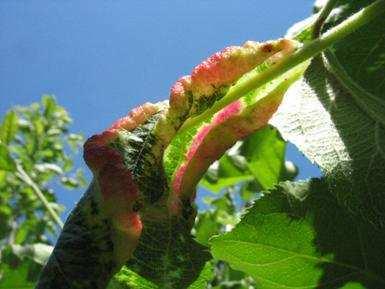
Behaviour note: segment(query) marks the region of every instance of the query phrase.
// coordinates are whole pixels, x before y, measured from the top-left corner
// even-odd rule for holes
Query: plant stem
[[[230,88],[229,92],[222,99],[217,101],[212,107],[201,114],[193,118],[186,121],[183,125],[180,130],[187,129],[204,120],[217,112],[229,104],[240,98],[255,89],[263,85],[298,65],[308,60],[317,55],[332,44],[342,39],[362,26],[366,24],[385,11],[385,0],[378,0],[354,14],[338,25],[334,27],[319,37],[305,44],[294,53],[276,64],[269,67],[261,73],[255,70],[249,72],[248,77],[234,87]]]
[[[325,21],[334,7],[338,1],[339,0],[329,0],[322,8],[318,15],[318,16],[316,20],[313,25],[312,30],[312,39],[315,39],[319,37],[322,27]]]
[[[20,164],[16,164],[17,174],[18,177],[24,182],[31,187],[36,196],[39,198],[43,205],[47,210],[53,221],[62,229],[64,224],[60,218],[57,214],[52,208],[50,204],[42,192],[37,185],[25,171]]]

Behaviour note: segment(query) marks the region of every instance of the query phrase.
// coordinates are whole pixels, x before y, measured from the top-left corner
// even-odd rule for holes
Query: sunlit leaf
[[[14,171],[16,167],[14,161],[10,155],[10,153],[7,146],[4,144],[0,142],[0,170],[10,171]]]
[[[1,125],[0,126],[0,141],[1,141],[6,145],[10,143],[14,138],[17,132],[18,128],[18,119],[17,115],[14,111],[10,110],[5,116]]]
[[[218,162],[217,167],[212,169],[215,170],[215,176],[211,177],[207,175],[201,180],[200,185],[205,188],[215,193],[219,192],[225,188],[244,182],[249,181],[254,179],[254,176],[247,170],[242,170],[238,167],[234,165],[233,161],[229,155],[225,154]]]
[[[248,137],[243,143],[240,149],[240,154],[244,156],[246,159],[249,170],[254,176],[263,189],[270,189],[279,182],[283,169],[285,154],[285,141],[280,136],[277,130],[269,126]]]
[[[24,258],[26,257],[31,259],[38,264],[43,265],[47,262],[49,257],[53,250],[53,246],[48,245],[43,243],[34,243],[36,244],[23,245],[25,246],[19,245],[12,245],[12,249],[14,254],[18,256],[20,258]]]
[[[292,288],[296,287],[307,288],[339,288],[349,282],[359,282],[366,288],[382,288],[385,283],[385,269],[383,265],[384,251],[381,245],[385,236],[383,230],[377,230],[371,226],[363,219],[353,215],[345,208],[339,205],[334,195],[328,191],[328,184],[323,180],[313,180],[308,182],[294,183],[286,182],[254,204],[243,217],[240,223],[231,232],[212,240],[212,253],[216,258],[227,261],[235,269],[244,271],[255,278],[258,288]]]

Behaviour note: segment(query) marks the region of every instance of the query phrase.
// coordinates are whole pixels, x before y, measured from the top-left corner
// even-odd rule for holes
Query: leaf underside
[[[295,144],[308,158],[322,169],[329,183],[329,189],[334,192],[340,203],[352,211],[361,215],[376,227],[383,227],[385,223],[385,122],[385,96],[383,88],[385,67],[384,57],[385,45],[384,36],[385,17],[380,17],[335,44],[320,57],[314,59],[301,80],[289,89],[278,111],[270,122],[277,127],[285,139]],[[341,6],[335,9],[324,28],[326,30],[340,22],[353,13],[372,1],[340,1]]]

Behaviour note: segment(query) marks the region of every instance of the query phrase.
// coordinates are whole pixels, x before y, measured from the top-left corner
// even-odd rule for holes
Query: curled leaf
[[[197,280],[207,261],[211,257],[206,248],[195,241],[190,232],[194,222],[196,211],[193,203],[195,196],[195,186],[207,168],[237,141],[265,125],[277,108],[285,91],[302,73],[304,66],[297,67],[218,110],[213,109],[214,105],[221,102],[232,89],[254,69],[262,74],[265,67],[275,64],[295,50],[297,43],[285,38],[265,43],[247,42],[242,46],[229,47],[215,54],[193,69],[191,76],[182,77],[172,86],[169,103],[144,104],[113,124],[109,129],[88,139],[84,146],[84,157],[94,176],[92,184],[67,221],[61,236],[40,280],[38,288],[105,288],[113,275],[123,267],[118,280],[124,280],[124,272],[133,272],[162,288],[186,288]]]

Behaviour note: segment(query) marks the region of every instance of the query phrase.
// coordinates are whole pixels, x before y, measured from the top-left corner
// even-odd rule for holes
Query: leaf
[[[49,257],[53,250],[53,246],[42,243],[36,243],[34,244],[30,244],[22,246],[20,245],[11,245],[12,247],[13,253],[20,258],[28,257],[38,264],[43,265],[45,265],[48,260]]]
[[[374,120],[385,127],[385,82],[384,78],[385,68],[385,42],[383,36],[385,33],[385,12],[357,31],[349,35],[342,41],[337,42],[330,47],[325,53],[326,58],[335,76],[340,80],[342,85],[348,90],[357,105]],[[373,2],[372,0],[356,1],[343,0],[338,2],[339,6],[334,12],[332,16],[326,24],[323,30],[326,30],[336,25],[354,13]]]
[[[45,117],[50,118],[52,117],[54,113],[58,106],[56,102],[55,97],[50,95],[43,95],[41,99],[41,103],[43,104],[44,109],[44,113]]]
[[[234,165],[233,161],[230,155],[226,154],[221,157],[217,164],[217,168],[209,168],[209,170],[205,177],[201,180],[200,185],[205,188],[215,193],[218,193],[222,190],[227,187],[233,186],[242,182],[253,180],[254,176],[247,170],[245,171]],[[209,173],[214,174],[214,176],[210,176]],[[210,172],[211,169],[215,172]]]
[[[56,164],[52,163],[41,163],[39,164],[35,164],[35,166],[36,170],[43,173],[48,172],[52,172],[58,175],[64,174],[63,173],[63,169],[62,171],[61,167]]]
[[[1,187],[5,184],[6,178],[6,171],[2,170],[0,170],[0,187]]]
[[[313,26],[314,22],[317,18],[318,14],[313,14],[313,15],[307,18],[292,25],[288,30],[285,36],[286,37],[290,39],[294,39],[301,42],[306,42],[311,40],[312,36]]]
[[[240,149],[240,154],[246,158],[247,166],[263,189],[269,189],[276,185],[279,182],[283,169],[285,154],[285,141],[280,136],[278,131],[271,127],[267,126],[249,137],[244,141]]]
[[[16,134],[18,129],[18,119],[17,115],[14,111],[10,111],[8,112],[7,112],[0,127],[0,141],[7,145],[12,141]]]
[[[209,262],[207,262],[204,267],[200,273],[199,277],[186,289],[201,289],[206,288],[209,280],[211,280],[212,276],[213,267],[211,263]]]
[[[294,50],[295,43],[285,40],[280,40],[268,43],[261,46],[256,45],[256,52],[252,50],[248,51],[248,42],[242,47],[233,48],[245,52],[235,53],[234,59],[227,55],[227,50],[231,56],[231,48],[214,56],[196,68],[193,72],[200,71],[206,78],[206,74],[213,75],[220,79],[233,75],[233,71],[227,73],[215,67],[216,62],[228,64],[232,68],[249,64],[243,57],[247,58],[249,53],[254,61],[249,69],[255,69],[240,77],[234,79],[235,84],[229,87],[228,82],[221,85],[227,89],[217,89],[213,84],[207,85],[211,79],[208,75],[204,87],[209,91],[214,90],[212,95],[201,95],[193,89],[199,89],[203,85],[196,81],[202,78],[192,75],[191,82],[184,93],[196,98],[190,111],[194,111],[195,101],[200,104],[206,100],[206,107],[212,100],[216,101],[212,106],[197,116],[192,114],[189,119],[185,120],[183,125],[172,139],[165,151],[163,160],[165,173],[168,181],[171,185],[174,194],[190,195],[198,182],[211,163],[217,159],[238,140],[245,137],[266,125],[267,121],[275,111],[288,87],[300,76],[307,64],[296,67],[264,85],[253,90],[241,98],[226,105],[220,110],[215,110],[221,103],[225,103],[232,91],[236,91],[238,87],[252,75],[258,73],[263,74],[265,69],[271,65],[263,61],[267,59],[267,55],[263,55],[264,47],[268,47],[273,51],[287,44],[288,50],[282,49],[280,53],[283,58]],[[251,43],[249,47],[255,47],[255,43]],[[261,54],[260,58],[252,54]],[[240,65],[235,65],[237,60]]]
[[[34,289],[37,278],[42,266],[29,259],[21,259],[13,253],[11,248],[7,247],[2,253],[0,267],[0,289]]]
[[[169,182],[173,184],[173,189],[177,191],[181,190],[185,194],[190,194],[191,191],[207,169],[209,165],[219,157],[239,139],[248,135],[265,125],[280,102],[282,96],[291,83],[295,81],[301,74],[303,67],[283,75],[264,86],[254,91],[244,98],[230,105],[212,117],[207,118],[202,122],[178,133],[174,138],[166,150],[164,159],[166,175],[170,178]],[[229,118],[224,123],[216,124],[214,120],[223,118]],[[238,111],[234,115],[226,114],[234,109]],[[239,128],[241,122],[244,126]],[[267,111],[266,115],[262,111]],[[251,118],[255,115],[255,119]]]
[[[328,177],[330,187],[336,194],[340,202],[366,218],[376,226],[384,227],[385,223],[385,177],[385,96],[383,88],[385,63],[383,62],[385,45],[383,39],[385,23],[385,17],[378,17],[371,22],[329,48],[324,54],[322,59],[314,60],[305,75],[303,80],[289,90],[276,116],[271,123],[279,129],[284,138],[292,142],[311,160],[317,163]],[[325,26],[324,31],[337,24],[372,1],[338,1],[340,6],[333,11]]]
[[[4,144],[0,142],[0,170],[10,171],[14,171],[16,168],[16,167],[15,163],[10,154],[7,146]]]
[[[385,270],[383,263],[385,252],[381,245],[385,236],[384,230],[376,230],[360,217],[352,215],[348,210],[339,204],[334,195],[328,191],[328,184],[323,180],[310,180],[312,181],[295,183],[289,182],[284,183],[253,205],[243,217],[240,223],[230,233],[211,239],[211,250],[214,257],[228,262],[235,269],[243,271],[255,278],[259,288],[339,288],[349,282],[359,282],[367,288],[382,288],[385,284]]]
[[[78,187],[79,185],[78,181],[74,178],[70,177],[62,177],[60,180],[62,185],[66,187],[68,189],[74,189]]]
[[[70,147],[73,151],[77,151],[79,147],[84,141],[84,139],[82,135],[78,134],[70,134],[68,137],[67,141],[70,146]]]
[[[117,274],[113,278],[107,288],[108,289],[129,289],[133,288],[148,289],[160,289],[164,287],[160,287],[130,270],[125,267],[123,267],[121,271]],[[212,266],[208,261],[198,277],[187,289],[199,289],[206,288],[207,283],[212,277]]]
[[[277,130],[270,126],[267,126],[248,136],[238,147],[232,148],[230,153],[225,154],[219,161],[215,167],[210,167],[205,176],[199,184],[209,190],[216,193],[227,187],[233,186],[242,183],[246,183],[250,181],[256,181],[259,188],[266,189],[272,188],[276,184],[284,177],[290,177],[286,173],[284,158],[285,158],[285,141],[282,139]]]
[[[88,191],[72,213],[65,225],[51,257],[40,278],[37,288],[50,288],[55,284],[62,284],[63,288],[67,288],[69,279],[74,286],[88,288],[105,288],[112,277],[123,266],[161,288],[185,288],[197,279],[207,260],[211,258],[206,248],[196,242],[190,233],[195,215],[195,211],[190,202],[184,202],[181,214],[171,214],[166,198],[160,198],[165,192],[166,183],[161,168],[161,157],[152,149],[157,147],[159,139],[154,137],[155,125],[164,112],[161,106],[153,110],[150,116],[131,131],[124,129],[109,131],[89,139],[85,146],[85,157],[87,164],[94,170],[95,178]],[[109,140],[108,146],[103,146],[104,137],[109,133],[114,137]]]
[[[195,239],[200,243],[206,246],[208,245],[208,240],[214,235],[218,234],[220,230],[221,226],[221,225],[216,219],[214,214],[210,212],[206,212],[199,214],[197,224],[196,222],[195,229]]]
[[[194,202],[196,184],[209,165],[223,154],[233,143],[264,126],[279,104],[284,92],[302,73],[307,64],[298,66],[241,98],[219,109],[215,107],[223,96],[226,102],[227,92],[237,88],[237,80],[244,81],[248,76],[241,76],[254,68],[253,74],[261,73],[268,67],[294,51],[297,42],[281,39],[263,44],[248,42],[242,47],[231,47],[213,56],[194,69],[192,75],[179,80],[171,90],[170,105],[163,103],[151,104],[147,103],[135,109],[102,133],[89,138],[84,146],[85,161],[94,174],[94,179],[86,194],[74,210],[64,227],[53,254],[43,272],[37,288],[42,289],[68,285],[68,280],[77,287],[105,288],[114,273],[123,266],[162,288],[187,288],[196,281],[211,256],[206,248],[194,240],[191,231],[196,213]],[[234,165],[240,165],[239,160],[233,159]]]
[[[330,183],[330,188],[337,196],[340,202],[352,210],[360,213],[377,226],[384,226],[385,190],[385,183],[384,179],[385,173],[385,131],[383,127],[355,104],[350,95],[331,74],[327,72],[321,60],[316,58],[306,72],[304,78],[289,89],[281,106],[271,123],[279,129],[283,137],[293,143],[312,161],[318,164],[327,176]]]
[[[5,269],[1,271],[0,285],[0,289],[31,289],[35,288],[35,284],[36,280],[32,280],[28,278],[29,271],[29,267],[28,263],[24,263],[19,266],[20,267],[15,268],[11,268],[7,266]]]
[[[150,289],[156,289],[160,288],[157,285],[146,279],[134,272],[125,267],[124,267],[118,272],[120,273],[116,274],[109,284],[107,288],[108,289],[129,289],[133,288]]]
[[[134,252],[132,258],[126,263],[129,268],[158,285],[161,288],[170,288],[181,289],[185,288],[194,282],[198,277],[205,264],[211,257],[206,247],[202,246],[194,240],[190,233],[191,229],[187,219],[186,220],[174,218],[162,220],[161,218],[157,219],[152,218],[147,220],[143,218],[143,222],[146,226],[143,229],[142,233],[138,246]]]

